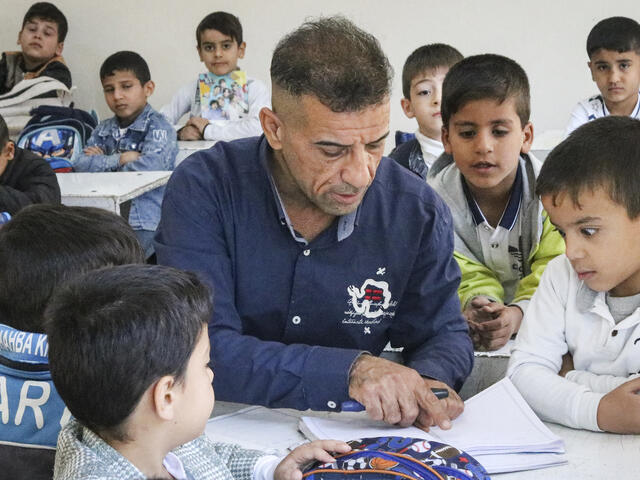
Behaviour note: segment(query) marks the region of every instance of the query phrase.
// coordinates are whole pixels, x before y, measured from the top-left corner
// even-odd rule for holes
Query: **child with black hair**
[[[10,215],[14,215],[21,209],[31,204],[44,203],[59,204],[61,199],[59,186],[56,175],[47,161],[32,152],[16,147],[14,142],[10,140],[7,124],[0,114],[0,212],[6,212]]]
[[[463,275],[458,291],[464,315],[468,322],[476,349],[494,350],[503,346],[518,330],[530,299],[549,260],[565,251],[562,239],[551,225],[535,193],[536,177],[542,164],[529,153],[533,139],[533,127],[530,121],[529,85],[526,73],[515,61],[499,55],[485,54],[465,58],[453,66],[444,80],[442,101],[443,141],[446,153],[437,160],[429,171],[427,181],[442,197],[451,209],[454,225],[454,254]]]
[[[300,468],[311,460],[334,461],[326,450],[342,452],[351,450],[345,442],[325,440],[299,446],[283,459],[232,445],[212,442],[202,433],[214,405],[213,373],[209,366],[210,344],[207,325],[211,314],[211,294],[194,274],[163,266],[145,265],[130,265],[94,271],[71,283],[53,298],[46,312],[50,366],[55,385],[74,417],[62,430],[58,442],[54,480],[74,480],[79,478],[108,479],[172,478],[178,480],[298,480],[301,476]]]
[[[401,105],[406,117],[417,119],[418,127],[414,139],[399,145],[391,152],[389,156],[424,179],[426,179],[428,169],[432,164],[444,151],[441,139],[442,135],[442,119],[440,110],[442,95],[442,84],[447,73],[452,66],[463,58],[462,54],[455,48],[445,44],[432,44],[422,46],[413,51],[404,64],[402,75],[402,85],[404,98],[401,99]]]
[[[173,170],[177,151],[176,132],[163,116],[154,110],[146,101],[155,89],[147,63],[139,54],[129,51],[120,51],[107,58],[101,66],[100,75],[106,102],[115,116],[100,123],[93,132],[82,155],[77,158],[74,169],[81,172],[167,170]],[[153,238],[160,218],[161,206],[164,190],[163,185],[132,200],[129,215],[129,222],[133,228],[148,258],[154,253]]]
[[[538,177],[537,192],[552,222],[566,242],[566,252],[549,263],[527,311],[509,363],[508,375],[530,405],[542,419],[576,428],[621,433],[640,434],[640,357],[638,353],[640,334],[640,229],[640,162],[640,121],[620,116],[611,116],[595,120],[578,128],[548,155]]]
[[[0,95],[8,92],[18,83],[22,80],[44,76],[54,78],[71,88],[71,74],[62,57],[63,48],[68,28],[66,17],[56,6],[48,2],[37,2],[30,6],[23,19],[22,26],[18,36],[18,44],[21,48],[21,52],[3,52],[0,62]],[[55,96],[55,91],[44,96]]]
[[[48,344],[44,329],[44,311],[49,298],[67,281],[89,270],[107,266],[143,262],[143,253],[131,228],[123,218],[105,210],[86,207],[69,207],[58,205],[34,205],[25,208],[0,228],[0,336],[0,384],[3,388],[0,394],[3,414],[11,417],[10,421],[4,421],[0,430],[0,464],[2,468],[2,478],[37,480],[51,480],[56,442],[60,428],[70,416],[52,383],[48,365]]]
[[[589,59],[588,66],[593,80],[601,93],[580,102],[573,110],[566,131],[567,135],[584,123],[610,115],[629,116],[640,120],[640,25],[635,20],[624,17],[611,17],[598,22],[589,33],[586,46]]]
[[[258,114],[262,108],[270,106],[270,97],[268,88],[261,81],[248,77],[245,86],[247,110],[234,119],[222,118],[211,120],[205,117],[201,100],[204,94],[200,90],[204,85],[199,79],[184,86],[175,95],[170,103],[162,108],[161,112],[174,126],[184,114],[189,113],[190,117],[185,125],[178,130],[178,139],[183,140],[220,140],[227,141],[261,135],[262,131]],[[238,69],[238,60],[244,58],[246,44],[243,40],[242,26],[238,18],[228,12],[217,11],[206,16],[199,24],[196,30],[197,50],[200,58],[213,78],[234,74]],[[221,94],[227,86],[227,80],[222,78],[216,81]]]

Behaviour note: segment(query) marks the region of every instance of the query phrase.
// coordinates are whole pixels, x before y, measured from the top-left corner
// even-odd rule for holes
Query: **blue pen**
[[[356,401],[350,400],[341,403],[341,412],[357,412],[365,410],[364,406],[360,403]],[[431,388],[431,390],[438,399],[443,399],[448,397],[450,392],[445,388]]]

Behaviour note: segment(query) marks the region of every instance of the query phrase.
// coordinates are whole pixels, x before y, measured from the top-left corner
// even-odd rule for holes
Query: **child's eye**
[[[591,237],[597,233],[598,229],[596,228],[584,228],[580,230],[583,236],[584,235],[586,237]]]
[[[230,49],[232,44],[230,43],[224,43],[222,46],[224,50],[226,50]]]
[[[596,67],[598,71],[605,71],[609,68],[608,67],[607,65],[597,65],[597,67]]]
[[[627,62],[625,62],[620,64],[620,69],[624,71],[625,70],[629,69],[631,65]]]
[[[418,95],[421,96],[428,96],[432,94],[431,90],[427,89],[426,89],[418,92]]]
[[[209,52],[213,51],[213,46],[211,45],[204,45],[203,50],[207,52]]]
[[[505,136],[509,134],[509,130],[501,128],[499,129],[493,129],[492,133],[493,133],[494,136],[500,137]]]
[[[458,134],[461,138],[468,139],[473,138],[475,135],[475,131],[471,130],[461,130],[463,131],[459,131]]]

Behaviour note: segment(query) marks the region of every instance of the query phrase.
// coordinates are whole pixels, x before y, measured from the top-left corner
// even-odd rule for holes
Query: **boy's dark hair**
[[[286,36],[278,43],[273,54],[270,72],[273,83],[293,96],[312,95],[334,112],[351,112],[383,102],[389,95],[393,72],[388,60],[375,37],[359,28],[344,17],[336,16],[306,22],[296,30]]]
[[[69,283],[52,298],[46,312],[46,331],[48,335],[50,370],[56,389],[74,417],[87,427],[108,439],[128,441],[126,421],[147,389],[162,376],[173,375],[179,383],[183,379],[186,368],[199,336],[211,316],[211,300],[209,291],[198,279],[195,274],[160,265],[127,265],[91,271]]]
[[[100,80],[102,81],[108,76],[114,75],[115,71],[128,71],[133,73],[143,86],[151,80],[150,71],[147,62],[138,53],[131,51],[119,51],[109,56],[103,63],[100,69]]]
[[[553,149],[544,162],[536,183],[536,192],[539,196],[552,195],[554,205],[558,194],[567,193],[577,206],[579,195],[586,190],[595,190],[602,187],[614,202],[625,207],[629,218],[634,219],[640,214],[640,121],[624,116],[607,116],[587,123],[572,132],[569,137]]]
[[[492,54],[485,54],[468,57],[453,65],[447,74],[443,83],[441,113],[444,126],[448,128],[450,118],[467,104],[472,101],[488,99],[496,100],[501,103],[510,98],[514,98],[516,111],[520,119],[522,128],[529,121],[530,111],[530,92],[528,78],[522,67],[513,60],[503,56]]]
[[[0,117],[0,153],[4,148],[5,146],[8,142],[10,138],[8,128],[6,123],[1,114]]]
[[[107,266],[144,262],[144,254],[132,229],[124,218],[102,209],[87,207],[74,207],[58,205],[39,204],[25,207],[0,229],[0,321],[18,329],[35,332],[43,332],[43,314],[49,298],[63,283],[87,271]]]
[[[640,26],[635,20],[625,17],[610,17],[599,22],[593,27],[588,36],[586,46],[587,51],[589,58],[597,51],[601,49],[610,50],[620,53],[628,51],[634,51],[640,55]]]
[[[462,54],[456,49],[446,44],[438,43],[421,46],[412,52],[405,62],[402,73],[402,84],[403,94],[406,99],[410,99],[411,84],[417,75],[442,67],[449,68],[464,58]]]
[[[36,2],[27,11],[23,19],[22,28],[30,21],[35,19],[39,19],[56,23],[58,28],[58,42],[64,42],[68,31],[68,24],[65,16],[54,4],[47,2]]]
[[[205,30],[216,30],[225,35],[232,38],[239,46],[243,41],[243,35],[241,23],[236,15],[221,11],[217,11],[207,15],[198,25],[196,31],[197,45],[199,49],[201,46],[201,36]]]

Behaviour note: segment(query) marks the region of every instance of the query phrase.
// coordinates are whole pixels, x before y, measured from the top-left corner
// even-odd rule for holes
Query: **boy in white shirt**
[[[178,140],[219,140],[228,141],[240,138],[262,135],[262,130],[259,119],[259,113],[262,108],[270,106],[270,96],[268,88],[261,81],[245,77],[244,91],[241,86],[232,92],[224,76],[234,76],[235,72],[245,74],[238,70],[238,60],[244,57],[246,46],[242,34],[242,27],[238,18],[228,12],[213,12],[205,17],[196,28],[197,48],[200,59],[206,66],[209,74],[201,75],[199,79],[184,86],[178,91],[169,104],[164,106],[160,111],[174,126],[184,114],[189,113],[190,117],[185,125],[178,132]],[[206,92],[200,92],[201,85],[210,88],[203,81],[212,81],[210,99],[214,100],[227,89],[227,99],[232,94],[237,96],[241,93],[246,93],[247,109],[239,115],[235,114],[212,120],[205,118],[206,114],[203,110],[210,104],[209,100],[203,108],[201,99],[207,97]]]
[[[587,41],[588,65],[592,78],[601,93],[582,101],[573,109],[566,131],[567,135],[584,123],[609,115],[629,116],[633,118],[640,118],[640,25],[634,20],[624,17],[611,17],[598,22],[590,32]]]
[[[549,263],[526,312],[509,364],[508,375],[537,414],[544,420],[560,423],[575,428],[622,433],[640,433],[640,327],[640,176],[640,122],[626,117],[611,116],[596,120],[580,127],[550,153],[538,177],[536,190],[552,222],[566,241],[566,252]]]
[[[418,128],[415,133],[416,138],[399,145],[391,152],[389,156],[424,179],[426,179],[428,169],[437,158],[445,151],[441,140],[442,120],[440,112],[442,89],[442,84],[447,73],[452,66],[463,58],[462,54],[454,48],[445,44],[431,44],[419,47],[406,60],[403,68],[402,81],[404,98],[401,99],[401,105],[406,116],[417,120]]]

